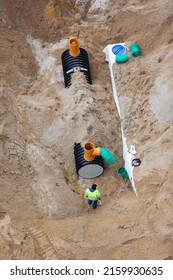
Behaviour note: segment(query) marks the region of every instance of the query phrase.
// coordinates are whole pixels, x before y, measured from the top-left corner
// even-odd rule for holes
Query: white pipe
[[[121,121],[121,114],[118,97],[115,85],[114,77],[112,69],[112,67],[115,62],[115,56],[112,51],[113,46],[114,46],[117,44],[111,44],[113,45],[108,45],[103,51],[106,55],[106,61],[110,62],[109,63],[109,67],[111,79],[112,86],[114,98],[119,116],[120,118],[120,123]],[[128,151],[126,140],[126,138],[124,134],[122,123],[121,124],[122,141],[123,145],[123,158],[125,162],[125,164],[124,166],[127,172],[133,189],[137,197],[137,193],[134,181],[133,172],[133,168],[135,168],[131,165],[132,161],[132,156]],[[117,45],[123,45],[125,48],[125,43],[118,43]]]

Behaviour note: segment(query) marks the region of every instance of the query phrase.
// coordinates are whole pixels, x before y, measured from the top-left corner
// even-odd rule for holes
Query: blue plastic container
[[[116,55],[123,55],[126,51],[125,47],[123,45],[119,44],[118,44],[114,46],[113,45],[112,52]]]

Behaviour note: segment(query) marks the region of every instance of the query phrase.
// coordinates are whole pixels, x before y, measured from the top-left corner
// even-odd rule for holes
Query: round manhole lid
[[[89,164],[82,166],[78,171],[78,175],[83,178],[86,179],[94,178],[99,176],[103,173],[104,169],[103,167],[97,164]]]

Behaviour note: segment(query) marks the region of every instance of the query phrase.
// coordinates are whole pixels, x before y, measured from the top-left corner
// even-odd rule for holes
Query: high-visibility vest
[[[96,190],[92,192],[88,189],[85,191],[85,195],[88,199],[93,200],[97,200],[101,198],[101,196],[100,192],[96,189]]]

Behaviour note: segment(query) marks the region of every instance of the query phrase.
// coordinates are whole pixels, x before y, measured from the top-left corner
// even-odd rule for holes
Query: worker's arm
[[[99,191],[97,189],[97,199],[101,199],[101,195]]]
[[[88,188],[85,192],[85,196],[88,197]]]

